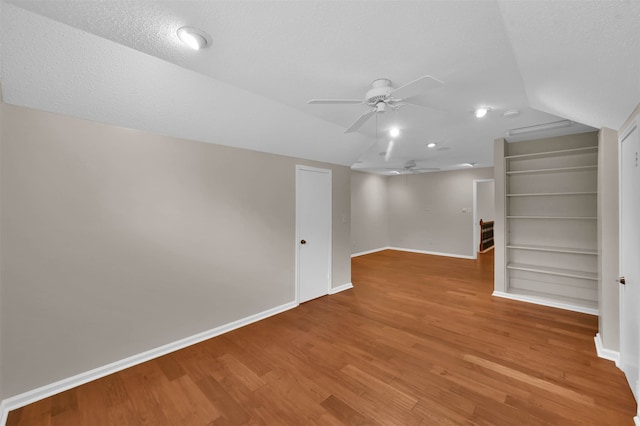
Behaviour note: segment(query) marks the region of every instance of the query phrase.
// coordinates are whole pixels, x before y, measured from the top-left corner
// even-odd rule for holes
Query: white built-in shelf
[[[592,217],[570,216],[530,216],[520,215],[518,216],[507,216],[508,219],[551,219],[570,220],[574,220],[578,219],[583,220],[597,220],[597,217]]]
[[[598,254],[596,234],[597,220],[596,198],[597,156],[598,150],[596,134],[572,136],[573,141],[562,137],[553,142],[524,141],[517,145],[504,144],[504,181],[505,221],[507,240],[519,242],[505,242],[505,288],[510,297],[584,312],[597,313],[598,300],[596,263]]]
[[[508,175],[529,174],[552,173],[560,173],[576,171],[580,171],[597,170],[597,165],[589,165],[587,166],[578,166],[570,167],[554,168],[538,169],[534,169],[514,171],[507,171],[506,174]]]
[[[597,255],[597,249],[588,249],[565,247],[542,246],[540,245],[514,244],[511,244],[506,247],[512,249],[526,250],[547,252],[566,253],[574,254]]]
[[[583,279],[598,281],[597,273],[560,268],[549,267],[545,266],[514,263],[507,264],[507,269],[517,270],[540,273],[543,274],[560,276]]]
[[[598,146],[589,147],[570,149],[553,151],[549,151],[539,152],[527,154],[521,154],[505,156],[505,159],[534,158],[540,158],[558,156],[580,154],[582,153],[597,152]]]
[[[546,196],[560,196],[583,195],[597,195],[597,192],[562,192],[560,193],[533,193],[511,194],[507,194],[507,197],[525,197]]]

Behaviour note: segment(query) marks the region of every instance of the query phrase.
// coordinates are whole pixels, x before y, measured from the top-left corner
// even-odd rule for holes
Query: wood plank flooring
[[[593,341],[597,326],[597,317],[492,297],[493,250],[476,261],[393,251],[383,251],[353,259],[352,279],[355,289],[310,301],[293,310],[87,384],[11,412],[7,425],[426,425],[632,425],[636,405],[622,373],[611,362],[597,358]]]

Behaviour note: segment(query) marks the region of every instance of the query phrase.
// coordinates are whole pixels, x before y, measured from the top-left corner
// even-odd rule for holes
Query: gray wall
[[[477,182],[477,215],[478,221],[482,219],[485,222],[494,220],[495,216],[495,185],[493,181]]]
[[[493,179],[493,168],[472,169],[393,176],[389,178],[388,188],[389,198],[389,245],[394,247],[473,257],[473,181],[477,179]],[[464,208],[467,212],[463,213]]]
[[[494,140],[494,184],[495,208],[494,231],[494,291],[503,293],[507,292],[505,272],[506,270],[505,257],[506,242],[505,217],[506,210],[505,201],[506,197],[505,178],[505,162],[504,158],[507,142],[502,138]]]
[[[493,179],[493,168],[472,169],[391,176],[384,176],[354,171],[351,172],[352,252],[354,254],[391,246],[398,248],[473,257],[473,180]]]
[[[4,395],[3,388],[3,377],[2,373],[3,369],[2,346],[3,325],[2,298],[2,292],[3,294],[2,285],[2,266],[1,243],[0,246],[0,401]],[[2,162],[1,160],[2,156],[1,144],[2,136],[2,118],[3,116],[2,111],[3,107],[2,98],[2,88],[0,82],[0,189],[2,185],[1,181],[2,171],[1,166]],[[0,223],[1,225],[2,219],[2,211],[1,196],[0,198]],[[0,241],[1,241],[2,237],[2,229],[0,225]],[[1,9],[1,2],[0,4],[0,11]]]
[[[59,380],[289,302],[294,301],[295,215],[295,164],[305,164],[333,169],[333,286],[350,283],[350,170],[345,167],[166,137],[3,104],[1,136],[1,243],[2,399]]]
[[[369,173],[355,171],[351,172],[351,198],[352,220],[351,232],[352,244],[351,250],[353,254],[386,247],[389,245],[388,224],[388,194],[387,187],[388,177]]]
[[[599,264],[598,300],[599,304],[599,319],[598,326],[603,347],[608,350],[619,351],[620,340],[619,313],[619,285],[617,281],[619,270],[619,213],[618,170],[618,132],[604,127],[599,133],[598,168],[598,190],[597,225]]]

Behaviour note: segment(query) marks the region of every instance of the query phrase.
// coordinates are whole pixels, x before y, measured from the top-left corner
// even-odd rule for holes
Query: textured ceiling
[[[493,140],[510,129],[567,118],[582,124],[564,130],[575,132],[606,126],[617,130],[640,100],[640,1],[569,1],[234,1],[2,1],[2,49],[1,78],[6,102],[174,136],[342,164],[376,172],[401,167],[407,160],[416,160],[419,167],[456,168],[467,162],[491,166]],[[396,87],[428,74],[444,81],[445,85],[418,98],[419,106],[411,106],[370,119],[356,134],[343,134],[343,130],[367,108],[361,105],[307,105],[310,98],[363,98],[372,80],[386,76]],[[197,52],[185,49],[174,34],[178,28],[187,25],[205,29],[214,41],[211,47]],[[390,141],[384,132],[394,124],[403,129],[387,162],[382,154]],[[481,104],[493,108],[486,118],[478,121],[471,112]],[[522,111],[516,118],[503,118],[502,112],[514,108]],[[426,149],[427,142],[437,142],[437,149]]]

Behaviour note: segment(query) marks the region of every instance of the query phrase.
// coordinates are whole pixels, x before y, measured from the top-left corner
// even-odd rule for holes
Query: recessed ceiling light
[[[490,108],[486,107],[482,107],[475,110],[475,115],[477,118],[481,118],[486,116],[486,115],[490,110]]]
[[[400,134],[400,130],[396,127],[394,127],[390,129],[389,133],[391,137],[396,137]]]
[[[436,143],[435,143],[431,142],[433,143],[428,143],[427,146],[429,148],[434,148],[436,147]]]
[[[211,39],[209,35],[203,31],[193,27],[182,27],[177,30],[177,35],[180,40],[184,43],[191,48],[195,50],[199,50],[206,47],[211,43]]]

